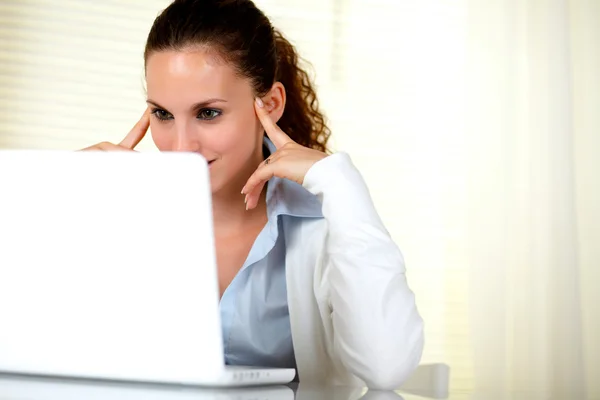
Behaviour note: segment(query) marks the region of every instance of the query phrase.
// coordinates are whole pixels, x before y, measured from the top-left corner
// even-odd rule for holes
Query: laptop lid
[[[208,167],[200,155],[179,153],[90,152],[31,151],[0,151],[0,371],[85,377],[167,381],[188,383],[219,377],[223,368],[223,351],[218,304],[218,287],[212,228],[212,214]]]

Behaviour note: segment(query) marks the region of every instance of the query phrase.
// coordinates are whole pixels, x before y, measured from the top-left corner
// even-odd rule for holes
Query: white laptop
[[[81,152],[0,150],[0,372],[127,381],[151,382],[221,387],[288,383],[295,378],[295,369],[230,368],[224,365],[221,324],[218,307],[219,295],[215,258],[208,167],[200,155],[181,153]]]

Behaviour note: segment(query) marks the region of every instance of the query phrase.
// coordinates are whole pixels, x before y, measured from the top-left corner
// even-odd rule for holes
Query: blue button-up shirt
[[[295,182],[275,177],[268,181],[266,199],[268,221],[255,241],[244,264],[222,296],[220,306],[225,362],[229,365],[238,365],[292,368],[296,367],[294,351],[292,341],[287,298],[285,266],[286,247],[282,224],[300,224],[305,218],[322,218],[321,205],[317,198]],[[272,142],[265,137],[265,144],[272,154],[276,150]]]

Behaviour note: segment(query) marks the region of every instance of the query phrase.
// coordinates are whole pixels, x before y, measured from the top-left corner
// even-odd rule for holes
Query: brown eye
[[[202,109],[198,115],[198,118],[204,120],[210,120],[214,119],[220,115],[222,114],[219,110],[211,109]]]
[[[172,119],[172,115],[166,111],[165,110],[157,109],[155,110],[153,110],[152,113],[153,114],[157,117],[156,118],[162,121]]]

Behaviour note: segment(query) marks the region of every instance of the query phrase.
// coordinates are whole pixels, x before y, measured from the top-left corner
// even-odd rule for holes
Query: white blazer
[[[286,242],[286,273],[291,330],[299,378],[301,383],[367,386],[373,389],[397,389],[419,365],[424,345],[423,322],[416,308],[414,295],[407,284],[403,256],[385,228],[375,209],[365,182],[346,153],[336,153],[316,163],[308,172],[303,183],[304,188],[318,197],[322,204],[323,219],[304,219],[301,224],[283,226]]]

